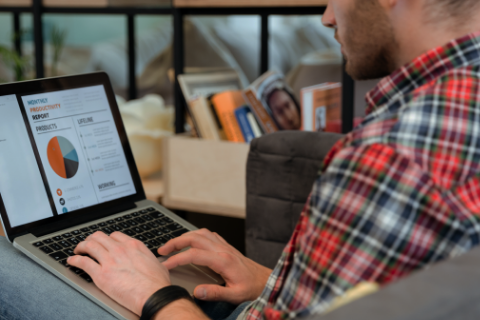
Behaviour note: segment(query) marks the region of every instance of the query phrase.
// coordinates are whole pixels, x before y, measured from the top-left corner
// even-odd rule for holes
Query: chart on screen
[[[61,136],[56,136],[49,141],[47,149],[47,156],[51,167],[54,172],[59,176],[65,179],[69,179],[74,177],[78,171],[79,165],[79,161],[77,152],[75,148],[71,142],[65,138]]]

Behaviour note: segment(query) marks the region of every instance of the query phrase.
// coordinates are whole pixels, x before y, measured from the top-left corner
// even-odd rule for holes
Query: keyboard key
[[[169,223],[173,223],[174,222],[171,218],[167,217],[166,217],[161,220],[165,221]]]
[[[152,249],[154,247],[152,245],[147,242],[143,244],[145,244],[145,245],[148,249]]]
[[[151,207],[146,209],[148,212],[152,212],[156,210],[155,208]]]
[[[32,244],[36,247],[39,247],[43,245],[43,242],[39,241],[39,242],[34,243]]]
[[[101,230],[105,232],[108,234],[110,234],[114,232],[114,230],[108,227],[106,227]]]
[[[155,219],[163,218],[164,216],[163,214],[157,211],[151,213],[148,215]]]
[[[90,283],[94,281],[92,279],[88,274],[84,273],[79,275],[81,276],[80,277],[84,279],[86,281]]]
[[[100,227],[104,227],[108,225],[107,224],[106,222],[102,222],[98,224]]]
[[[117,217],[119,218],[114,219],[119,222],[123,221],[125,220],[121,217]]]
[[[133,217],[137,217],[141,215],[137,212],[133,212],[135,213],[131,213],[131,214]]]
[[[91,230],[87,227],[85,228],[79,229],[83,232],[88,232]]]
[[[138,224],[136,221],[130,220],[126,222],[131,226],[137,226]]]
[[[130,228],[130,225],[129,224],[125,222],[122,222],[118,224],[123,228]]]
[[[74,236],[77,236],[81,234],[80,230],[75,230],[71,232]]]
[[[142,235],[137,235],[133,238],[135,238],[143,242],[147,241],[147,238]]]
[[[146,210],[140,210],[139,213],[143,215],[144,214],[145,214],[149,212]]]
[[[68,242],[64,240],[62,241],[60,241],[59,244],[65,248],[71,247],[71,244]]]
[[[59,263],[66,267],[70,267],[70,265],[68,264],[66,259],[59,261]]]
[[[70,267],[70,270],[75,273],[75,274],[80,275],[84,273],[84,271],[78,268],[74,267]]]
[[[43,240],[43,243],[48,244],[54,243],[53,242],[53,240],[51,239],[47,239]]]
[[[151,249],[151,251],[154,255],[154,256],[158,258],[158,257],[162,257],[161,256],[158,252],[157,250],[159,249],[155,248],[153,249]]]
[[[126,230],[123,230],[122,232],[131,237],[132,237],[137,233],[129,229]]]
[[[155,256],[156,257],[160,257],[162,256],[158,253],[158,249],[152,249],[151,251]]]
[[[133,230],[133,231],[137,233],[141,233],[144,232],[141,228],[137,227],[131,229]]]
[[[111,225],[112,224],[113,224],[117,223],[113,220],[108,220],[107,223]]]
[[[172,231],[174,231],[184,228],[181,225],[177,224],[172,224],[166,227],[168,228],[168,229]]]
[[[63,251],[69,256],[74,256],[75,254],[73,250],[74,249],[68,249]]]
[[[145,232],[143,235],[149,239],[151,239],[155,238],[155,235],[149,232]]]
[[[172,235],[168,234],[164,236],[165,239],[170,240],[174,239],[174,237]]]
[[[120,231],[124,229],[123,228],[117,225],[112,225],[111,228],[116,231]]]
[[[148,223],[149,226],[153,228],[157,228],[161,226],[160,225],[154,222],[152,222]]]
[[[99,228],[99,226],[97,225],[92,225],[88,227],[92,230],[95,230]]]
[[[74,245],[75,245],[75,246],[79,244],[80,242],[79,240],[75,238],[70,238],[72,239],[68,239],[68,243],[69,242]]]
[[[155,240],[151,240],[147,242],[149,243],[155,247],[157,247],[161,245],[160,242],[159,242]]]
[[[152,228],[146,225],[141,225],[140,228],[141,228],[146,231],[152,230],[150,229]]]
[[[56,236],[54,237],[53,238],[54,241],[59,241],[63,239],[62,236]]]
[[[165,228],[160,228],[156,230],[159,230],[165,234],[170,233],[170,230]]]
[[[50,244],[50,248],[51,248],[56,251],[62,250],[62,247],[59,245],[55,243],[51,245]]]
[[[76,237],[77,240],[81,242],[81,241],[85,241],[86,237],[85,235],[80,235]]]
[[[151,232],[155,234],[157,236],[163,236],[164,234],[164,233],[157,229],[158,230],[152,230]]]
[[[62,235],[64,238],[71,238],[72,236],[72,234],[70,233],[66,233]]]
[[[83,234],[85,235],[83,236],[87,237],[93,234],[92,232],[87,232]]]
[[[41,250],[47,254],[53,253],[54,252],[51,248],[47,247],[43,247],[39,249]]]
[[[122,217],[125,219],[130,219],[133,217],[130,215],[126,215]]]
[[[135,218],[134,220],[139,223],[146,223],[144,222],[146,221],[141,218]]]
[[[155,239],[163,244],[167,243],[169,241],[163,237],[157,237],[159,238]]]
[[[185,229],[182,229],[175,231],[170,234],[174,237],[178,237],[184,234],[185,233],[189,232],[189,230]]]
[[[144,215],[142,218],[147,221],[152,221],[155,219],[153,218],[152,217],[148,215]]]
[[[57,261],[59,261],[67,258],[68,256],[63,252],[56,252],[49,255],[49,256],[56,260]]]

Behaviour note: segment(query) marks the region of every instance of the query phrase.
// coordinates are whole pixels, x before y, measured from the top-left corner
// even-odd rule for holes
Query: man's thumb
[[[224,287],[217,285],[200,285],[202,286],[197,286],[194,292],[194,295],[197,299],[205,301],[223,301],[228,300],[227,295],[228,295],[228,291],[229,290]]]

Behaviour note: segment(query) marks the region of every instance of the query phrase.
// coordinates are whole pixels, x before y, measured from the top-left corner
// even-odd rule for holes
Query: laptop
[[[66,259],[73,254],[74,248],[89,235],[97,231],[109,234],[118,231],[141,241],[163,262],[167,257],[158,256],[157,249],[169,240],[197,228],[165,208],[146,198],[108,76],[103,72],[89,74],[38,80],[0,85],[0,215],[6,237],[20,251],[119,319],[139,319],[136,315],[115,302],[97,288],[88,274],[67,264]],[[223,279],[208,268],[189,265],[171,270],[172,283],[183,287],[193,294],[194,287],[203,283],[223,285]]]

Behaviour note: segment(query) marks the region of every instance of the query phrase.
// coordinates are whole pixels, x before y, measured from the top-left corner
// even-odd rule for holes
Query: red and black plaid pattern
[[[326,310],[333,299],[364,280],[385,284],[438,261],[460,255],[480,243],[480,32],[452,41],[445,46],[431,50],[383,80],[367,95],[368,113],[362,124],[335,146],[327,157],[293,235],[259,299],[254,302],[247,315],[247,319],[293,319],[321,313]]]

